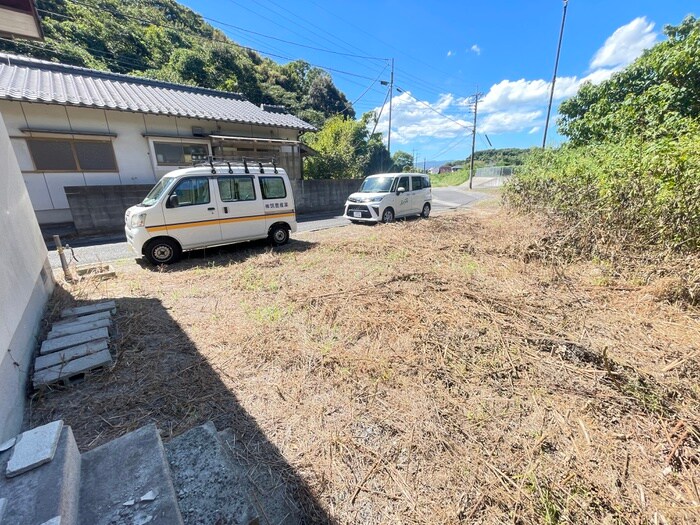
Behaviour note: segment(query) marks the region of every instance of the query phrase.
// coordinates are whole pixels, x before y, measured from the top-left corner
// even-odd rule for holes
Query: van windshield
[[[143,201],[138,205],[143,206],[151,206],[155,204],[160,198],[163,194],[167,192],[172,183],[176,179],[170,178],[162,178],[151,190]]]
[[[391,191],[391,187],[395,177],[388,176],[386,177],[374,177],[365,179],[365,180],[359,190],[359,192],[366,193],[387,193]]]

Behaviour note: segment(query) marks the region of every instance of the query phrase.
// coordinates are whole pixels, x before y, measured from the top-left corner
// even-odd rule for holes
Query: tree
[[[392,171],[400,172],[412,170],[413,166],[413,156],[409,153],[402,151],[398,151],[393,154],[392,158],[393,164]]]
[[[301,139],[317,152],[316,156],[305,159],[305,173],[308,177],[321,179],[360,178],[368,174],[381,172],[386,170],[390,164],[389,154],[381,139],[381,134],[370,135],[368,125],[373,117],[373,113],[366,113],[359,121],[339,115],[329,118],[322,129],[315,133],[307,133]]]
[[[97,69],[238,92],[255,104],[268,103],[285,105],[292,114],[309,116],[311,123],[319,128],[328,117],[341,113],[354,118],[354,110],[326,72],[300,60],[281,65],[262,57],[255,51],[238,46],[223,33],[205,22],[201,16],[173,0],[101,0],[97,3],[74,0],[37,0],[37,6],[41,11],[45,42],[27,44],[22,41],[0,41],[0,50]]]
[[[668,38],[647,51],[629,66],[598,85],[584,84],[575,96],[563,102],[559,109],[559,131],[570,138],[572,144],[579,145],[621,140],[626,138],[640,135],[650,139],[687,132],[694,126],[693,121],[700,117],[700,20],[688,15],[679,26],[665,26],[664,31]]]

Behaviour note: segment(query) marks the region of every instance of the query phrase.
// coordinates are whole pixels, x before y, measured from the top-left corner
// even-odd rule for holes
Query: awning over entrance
[[[227,135],[214,134],[209,135],[209,139],[237,142],[256,144],[266,144],[284,146],[299,146],[302,155],[312,156],[317,154],[317,152],[301,142],[297,140],[264,138],[250,137],[246,137]]]

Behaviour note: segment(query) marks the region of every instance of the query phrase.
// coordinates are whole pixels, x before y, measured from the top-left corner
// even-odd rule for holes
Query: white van
[[[432,196],[430,179],[427,175],[412,173],[390,173],[373,175],[366,178],[358,192],[351,194],[346,201],[344,217],[353,222],[391,222],[396,218],[412,215],[419,215],[426,218],[430,215]]]
[[[236,165],[211,162],[204,166],[175,170],[165,175],[153,188],[141,203],[128,209],[125,214],[125,231],[128,243],[137,255],[142,255],[153,264],[168,264],[177,260],[184,251],[257,239],[268,238],[275,245],[285,244],[289,239],[290,232],[296,232],[297,227],[293,195],[289,180],[284,170],[273,165],[267,166],[261,164],[249,169],[248,164]]]

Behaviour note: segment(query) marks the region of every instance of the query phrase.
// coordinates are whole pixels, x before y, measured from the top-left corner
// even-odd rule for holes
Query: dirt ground
[[[150,268],[131,261],[117,264],[118,277],[104,282],[89,281],[58,287],[49,318],[65,305],[110,298],[118,303],[115,367],[75,386],[34,395],[28,417],[31,426],[62,417],[72,427],[82,451],[154,421],[166,440],[210,419],[220,429],[230,427],[261,464],[281,473],[309,522],[366,523],[610,523],[700,523],[700,308],[668,300],[659,271],[624,271],[604,261],[561,261],[541,246],[549,233],[541,221],[492,207],[373,227],[358,225],[297,236],[287,247],[274,250],[262,245],[229,248],[191,257],[169,268]]]

